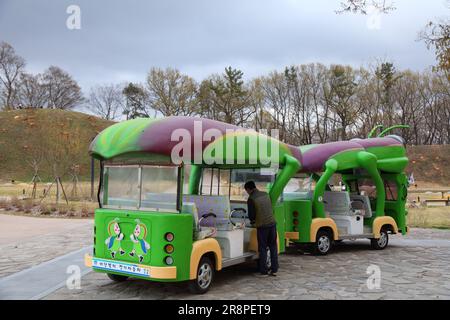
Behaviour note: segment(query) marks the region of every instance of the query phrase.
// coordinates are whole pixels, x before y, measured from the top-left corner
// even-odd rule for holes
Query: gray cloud
[[[221,72],[225,66],[232,65],[241,68],[248,78],[290,65],[310,62],[341,63],[358,66],[369,63],[378,58],[393,60],[402,69],[422,70],[434,63],[433,54],[427,50],[423,43],[416,41],[418,32],[428,21],[445,13],[445,1],[395,0],[397,10],[389,15],[381,17],[381,30],[370,30],[366,24],[368,17],[356,15],[336,15],[333,11],[339,7],[338,1],[320,0],[226,0],[190,0],[126,1],[74,0],[70,1],[32,0],[0,0],[0,40],[9,41],[28,62],[28,70],[39,73],[52,63],[66,69],[79,81],[85,91],[93,84],[126,81],[143,81],[149,68],[153,66],[173,66],[199,79],[215,72]],[[70,4],[78,4],[81,9],[82,30],[68,30],[65,23],[67,18],[66,9]]]

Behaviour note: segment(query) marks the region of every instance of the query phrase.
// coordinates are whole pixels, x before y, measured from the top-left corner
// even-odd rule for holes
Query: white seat
[[[215,236],[217,232],[217,228],[213,227],[203,226],[199,226],[199,220],[197,208],[195,203],[191,202],[184,202],[182,208],[182,212],[185,213],[190,213],[193,217],[194,224],[193,225],[194,235],[194,239],[197,240],[201,240],[206,238]]]
[[[302,191],[300,192],[284,192],[283,195],[283,200],[289,201],[290,200],[309,200],[313,198],[313,191]]]
[[[348,192],[341,192],[325,191],[324,194],[323,199],[325,210],[331,214],[329,215],[346,215],[344,216],[354,215],[354,212],[351,207],[350,197]]]
[[[364,213],[364,218],[371,218],[372,216],[372,212],[369,197],[364,195],[351,195],[350,198],[353,201],[360,201],[363,203]]]
[[[213,222],[221,222],[229,219],[230,211],[230,202],[228,196],[217,196],[195,195],[183,195],[183,202],[187,202],[194,203],[197,209],[198,219],[199,219],[206,214],[211,213],[215,213],[216,217]],[[210,225],[212,220],[210,219],[201,225],[209,226],[208,221]]]

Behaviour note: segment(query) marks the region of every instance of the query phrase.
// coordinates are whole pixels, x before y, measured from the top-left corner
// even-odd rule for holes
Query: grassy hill
[[[408,146],[407,150],[410,161],[407,170],[408,173],[413,173],[416,181],[423,182],[425,183],[425,187],[441,186],[450,187],[450,145],[435,145],[431,146],[427,145],[428,146]]]
[[[87,114],[72,111],[41,109],[25,109],[27,110],[0,111],[0,181],[9,181],[13,179],[20,181],[30,181],[35,171],[31,165],[34,160],[40,161],[39,175],[45,181],[51,180],[54,170],[63,175],[65,180],[70,179],[70,167],[78,164],[80,177],[88,180],[90,173],[90,160],[87,153],[90,142],[100,131],[113,123]]]
[[[53,163],[57,162],[61,165],[55,169],[61,173],[65,173],[64,180],[70,180],[69,168],[73,164],[79,165],[80,177],[87,180],[90,174],[90,160],[87,152],[90,141],[102,130],[113,123],[87,114],[71,111],[40,109],[29,109],[25,110],[4,111],[0,112],[0,181],[10,181],[11,179],[28,182],[32,177],[34,172],[30,163],[33,159],[42,158],[39,174],[43,180],[52,180]],[[450,186],[450,145],[442,146],[408,146],[408,152],[410,163],[407,169],[408,173],[414,172],[415,180],[424,183],[428,186]]]

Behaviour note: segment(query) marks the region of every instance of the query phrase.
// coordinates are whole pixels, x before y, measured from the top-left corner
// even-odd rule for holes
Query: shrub
[[[45,215],[49,215],[50,213],[50,211],[47,205],[48,204],[42,203],[39,206],[39,210],[40,214]]]
[[[30,213],[34,207],[35,205],[32,199],[26,199],[25,201],[24,199],[23,206],[23,211],[26,213]]]
[[[10,203],[10,208],[12,209],[21,207],[21,201],[17,198],[19,197],[14,196],[12,198],[11,196]]]
[[[63,204],[64,205],[59,205],[58,209],[58,213],[61,215],[67,215],[69,208],[68,210],[68,206]]]
[[[0,199],[0,208],[4,209],[8,208],[9,204],[7,200],[5,199]]]
[[[89,209],[85,202],[82,205],[80,212],[80,216],[83,217],[88,217],[89,215]]]

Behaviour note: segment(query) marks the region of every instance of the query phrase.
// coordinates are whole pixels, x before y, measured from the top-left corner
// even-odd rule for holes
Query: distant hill
[[[88,154],[88,147],[91,141],[99,132],[113,123],[87,114],[72,111],[45,109],[26,109],[24,110],[0,111],[0,181],[16,180],[21,181],[29,181],[33,177],[34,171],[30,163],[35,159],[41,159],[39,176],[45,181],[51,181],[54,161],[60,163],[56,169],[61,174],[66,173],[64,179],[70,179],[69,169],[73,165],[79,165],[80,178],[88,180],[90,173],[90,160]]]
[[[88,156],[88,147],[91,141],[99,132],[114,123],[86,114],[72,111],[41,109],[25,109],[27,110],[0,111],[0,181],[8,181],[12,179],[20,181],[30,181],[34,172],[29,163],[35,158],[39,158],[39,151],[44,150],[46,154],[42,160],[39,174],[43,180],[49,181],[52,177],[52,164],[55,159],[64,165],[58,171],[66,173],[64,180],[71,179],[68,169],[73,164],[79,164],[80,178],[85,180],[89,179],[90,171],[90,160]],[[442,145],[438,146],[407,146],[410,163],[406,170],[408,174],[412,172],[416,181],[424,182],[429,186],[450,186],[450,145]]]
[[[407,151],[410,162],[407,168],[407,174],[412,172],[416,181],[425,182],[427,186],[441,186],[450,187],[450,145],[438,145],[427,146],[408,146]]]

